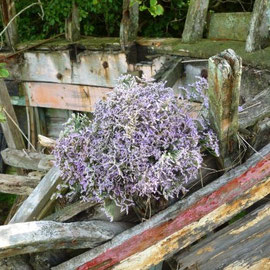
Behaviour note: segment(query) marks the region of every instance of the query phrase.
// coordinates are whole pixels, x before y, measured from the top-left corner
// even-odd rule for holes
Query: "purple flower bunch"
[[[93,120],[89,120],[84,116],[80,115],[74,116],[66,125],[65,131],[61,136],[54,151],[56,159],[56,164],[60,169],[66,184],[74,190],[80,192],[82,199],[103,202],[107,199],[111,199],[124,210],[128,211],[129,206],[134,205],[133,198],[139,196],[146,198],[159,198],[163,195],[166,199],[178,196],[181,191],[185,191],[185,186],[192,178],[196,177],[203,160],[201,150],[203,144],[214,151],[218,151],[216,137],[203,120],[199,120],[200,124],[189,116],[187,112],[189,108],[175,96],[173,90],[161,82],[157,83],[143,80],[139,81],[129,76],[124,76],[119,79],[119,83],[106,99],[99,102],[96,106]]]

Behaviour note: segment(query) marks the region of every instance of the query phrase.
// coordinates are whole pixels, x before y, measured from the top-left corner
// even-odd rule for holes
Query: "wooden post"
[[[0,83],[0,108],[4,110],[5,114],[7,112],[6,118],[7,120],[5,122],[1,123],[2,128],[7,144],[9,148],[18,149],[20,150],[25,148],[25,144],[22,135],[16,126],[18,123],[13,106],[12,106],[10,98],[5,82],[1,78]],[[13,120],[9,119],[12,118]]]
[[[270,42],[270,1],[268,0],[256,0],[254,4],[254,7],[251,20],[249,32],[246,42],[246,51],[249,52],[253,52],[253,51],[261,49],[267,46]]]
[[[209,86],[208,94],[209,98],[209,114],[211,125],[216,132],[220,143],[220,153],[222,166],[225,167],[231,166],[237,154],[236,148],[237,144],[236,135],[238,131],[238,111],[240,91],[240,85],[242,69],[242,59],[238,56],[235,53],[232,49],[228,49],[217,55],[209,58],[208,76]]]
[[[134,2],[130,7],[130,0],[123,0],[123,7],[122,18],[120,26],[120,42],[122,50],[124,51],[126,47],[130,46],[135,40],[137,36],[138,29],[139,13],[139,3],[138,1],[134,1]]]
[[[191,0],[190,3],[187,16],[186,19],[184,29],[182,36],[182,41],[186,43],[194,42],[201,39],[203,36],[203,32],[206,21],[207,12],[208,10],[209,0]]]
[[[2,0],[1,2],[0,0],[1,9],[1,13],[3,25],[5,27],[14,16],[16,15],[15,2],[14,0]],[[17,44],[19,39],[18,37],[18,33],[17,29],[16,18],[10,25],[7,29],[5,33],[6,39],[9,46],[9,47],[14,49],[15,45]]]
[[[74,41],[76,41],[80,39],[80,27],[79,14],[79,10],[77,5],[74,0],[72,4],[72,8],[70,16],[66,19],[65,24],[65,35],[66,39],[73,42]]]

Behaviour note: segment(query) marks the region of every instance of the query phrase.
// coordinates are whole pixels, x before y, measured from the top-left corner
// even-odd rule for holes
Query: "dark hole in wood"
[[[104,61],[102,64],[103,68],[105,69],[109,67],[109,65],[107,61]]]
[[[68,50],[69,48],[69,53],[70,59],[71,61],[77,63],[77,55],[83,52],[84,50],[85,52],[85,47],[81,45],[75,44],[71,44],[70,46],[69,44]]]
[[[56,79],[62,80],[63,79],[63,75],[61,73],[57,73],[56,77],[58,78]]]

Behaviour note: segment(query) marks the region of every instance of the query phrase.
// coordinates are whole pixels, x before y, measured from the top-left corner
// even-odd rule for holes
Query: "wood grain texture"
[[[81,212],[86,210],[96,205],[96,203],[88,202],[82,202],[78,201],[63,208],[57,211],[51,215],[45,218],[44,220],[48,220],[60,222],[63,222],[68,220],[75,216]]]
[[[6,164],[14,167],[21,168],[29,170],[44,171],[46,172],[52,168],[53,164],[54,157],[52,155],[48,155],[36,152],[32,152],[24,150],[24,151],[7,148],[1,152],[2,157],[5,163]]]
[[[267,46],[269,43],[270,34],[269,33],[270,21],[269,17],[270,17],[269,13],[270,11],[270,4],[269,0],[256,0],[254,4],[251,21],[250,24],[249,33],[246,42],[246,51],[249,52],[253,52],[253,51],[261,49]]]
[[[251,266],[263,261],[270,256],[270,204],[268,204],[250,213],[246,216],[214,234],[208,237],[189,249],[174,256],[174,258],[177,262],[179,270],[190,269],[196,266],[199,270],[232,269],[239,269],[232,267],[238,265],[240,269],[250,269]]]
[[[214,182],[196,192],[189,197],[176,203],[147,221],[115,237],[112,241],[72,259],[52,269],[57,270],[78,268],[78,270],[95,269],[103,270],[108,268],[119,269],[148,269],[151,265],[156,265],[167,257],[198,240],[206,233],[227,221],[233,216],[269,194],[270,190],[270,145],[268,145],[259,152],[259,154],[255,154],[244,164],[232,170],[224,175]]]
[[[57,185],[61,182],[60,176],[60,172],[57,168],[53,167],[43,178],[35,189],[23,203],[18,210],[11,220],[10,224],[14,223],[30,221],[35,220],[38,216],[41,211],[46,205],[50,201],[51,197],[56,190]]]
[[[59,223],[51,221],[32,221],[34,222],[29,222],[5,225],[0,227],[0,233],[1,237],[0,246],[0,258],[3,258],[23,254],[43,251],[53,249],[63,249],[67,248],[69,249],[92,248],[103,242],[107,241],[117,234],[125,230],[130,227],[125,223],[112,223],[104,221],[95,221],[66,223]]]
[[[242,70],[242,60],[232,49],[228,49],[210,58],[208,62],[208,77],[209,87],[207,93],[209,100],[209,116],[210,122],[217,135],[219,141],[220,157],[223,167],[231,167],[236,160],[236,157],[239,155],[237,151],[238,145],[238,141],[236,136],[238,131],[238,114],[240,91],[240,86]]]
[[[206,21],[207,12],[208,10],[209,0],[191,0],[189,6],[188,12],[185,23],[184,30],[182,36],[182,41],[187,43],[191,43],[203,38],[203,32]]]
[[[30,106],[37,107],[42,107],[60,109],[82,111],[87,112],[91,112],[94,110],[94,106],[96,102],[106,97],[106,95],[113,89],[109,88],[96,87],[77,85],[60,84],[48,83],[36,83],[31,82],[27,83],[24,83],[29,100]]]
[[[39,179],[37,178],[23,176],[15,175],[0,174],[0,191],[1,193],[5,193],[19,195],[29,195],[39,183]]]
[[[6,121],[1,123],[1,126],[7,143],[8,147],[15,149],[23,149],[25,148],[25,144],[22,135],[19,131],[16,126],[8,116],[6,114]],[[1,78],[0,80],[0,109],[4,108],[16,124],[18,125],[18,123],[16,115],[13,107],[11,103],[10,98],[5,82]]]

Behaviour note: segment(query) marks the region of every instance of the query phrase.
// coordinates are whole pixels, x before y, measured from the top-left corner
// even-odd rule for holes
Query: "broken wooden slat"
[[[0,246],[0,258],[3,258],[23,254],[43,251],[53,249],[63,249],[67,248],[70,249],[93,248],[101,243],[109,240],[114,236],[127,229],[130,227],[127,223],[112,223],[104,221],[95,221],[67,223],[59,223],[51,221],[34,221],[32,222],[19,223],[0,226],[0,233],[1,237]]]
[[[165,71],[162,67],[162,69],[158,71],[158,73],[154,76],[155,80],[163,82],[166,82],[166,86],[169,87],[173,87],[177,80],[180,78],[183,71],[182,59],[177,58],[175,59],[174,59],[167,64],[167,67]]]
[[[177,269],[181,270],[190,269],[196,265],[200,270],[219,269],[247,269],[247,264],[251,270],[252,266],[261,263],[270,256],[270,224],[269,220],[270,216],[270,204],[268,204],[252,212],[240,220],[237,221],[200,242],[186,251],[174,256],[174,258],[179,266]],[[270,261],[268,261],[268,268],[253,268],[256,269],[266,269],[270,268]]]
[[[1,80],[0,78],[0,109],[4,109],[9,115],[10,116],[6,115],[6,121],[1,123],[1,125],[7,144],[9,148],[18,149],[24,149],[25,147],[24,141],[22,135],[16,126],[18,123],[16,115],[10,100],[10,97],[5,83],[2,78]],[[13,121],[9,118],[12,117]]]
[[[263,91],[254,97],[254,98],[243,104],[242,108],[243,110],[239,112],[239,127],[244,128],[246,128],[254,125],[259,121],[265,118],[266,117],[270,116],[270,98],[269,91],[270,93],[270,88],[268,88]]]
[[[113,269],[148,269],[150,266],[155,265],[164,260],[168,255],[172,256],[176,252],[184,248],[225,222],[238,213],[269,194],[270,190],[270,143],[257,154],[255,154],[242,165],[228,172],[215,181],[191,195],[191,196],[176,203],[147,221],[132,228],[116,237],[110,242],[91,250],[51,269],[57,270],[65,270],[78,268],[78,270],[95,269],[101,270],[113,267]]]
[[[1,10],[1,15],[4,28],[16,14],[15,3],[15,1],[13,0],[2,0],[1,2],[0,0]],[[19,39],[17,27],[16,19],[12,22],[11,22],[5,33],[6,40],[10,48],[14,49]]]
[[[237,140],[236,136],[238,131],[238,112],[240,92],[240,87],[242,68],[242,59],[233,52],[235,51],[228,49],[217,55],[209,58],[208,71],[208,76],[209,86],[208,90],[209,102],[209,114],[210,122],[218,137],[219,141],[221,162],[223,167],[231,167],[234,163],[238,152],[236,151],[237,147]]]
[[[184,30],[182,36],[182,41],[188,43],[194,42],[200,39],[202,39],[203,35],[203,32],[206,21],[207,12],[208,10],[209,0],[191,0],[189,6],[188,12],[185,23]]]
[[[139,24],[139,3],[138,1],[134,1],[133,0],[132,5],[130,0],[123,0],[123,5],[122,18],[120,26],[120,41],[121,47],[123,51],[136,40]]]
[[[39,183],[39,179],[30,177],[15,175],[0,174],[0,191],[1,193],[5,193],[19,195],[29,195]]]
[[[81,212],[86,210],[96,205],[96,203],[88,202],[84,202],[78,201],[61,209],[57,211],[51,215],[45,218],[44,220],[49,220],[59,222],[63,222],[68,220],[75,216]]]
[[[38,136],[38,140],[39,144],[43,147],[50,148],[54,148],[56,144],[56,140],[49,138],[45,136],[39,134]]]
[[[2,157],[5,164],[15,167],[30,170],[45,171],[45,172],[52,168],[53,164],[54,157],[51,155],[41,154],[43,153],[24,151],[7,148],[1,152]]]
[[[270,40],[270,35],[269,31],[270,27],[270,4],[269,0],[256,0],[254,4],[254,6],[250,25],[249,32],[246,42],[246,51],[249,52],[253,52],[253,51],[261,49],[265,47],[269,44]]]
[[[14,223],[30,221],[35,220],[41,211],[46,205],[50,201],[51,197],[56,190],[57,185],[61,182],[60,176],[60,172],[57,168],[53,167],[43,178],[35,189],[23,203],[11,220],[9,224]]]
[[[24,83],[29,100],[30,106],[37,107],[42,107],[60,109],[81,111],[90,112],[94,110],[94,106],[97,101],[105,97],[113,89],[109,88],[96,87],[77,85],[60,84],[46,83],[36,83],[31,82],[27,83]]]
[[[80,17],[79,10],[77,5],[74,0],[72,3],[72,8],[70,16],[66,19],[65,24],[65,38],[70,41],[76,41],[80,39]]]

